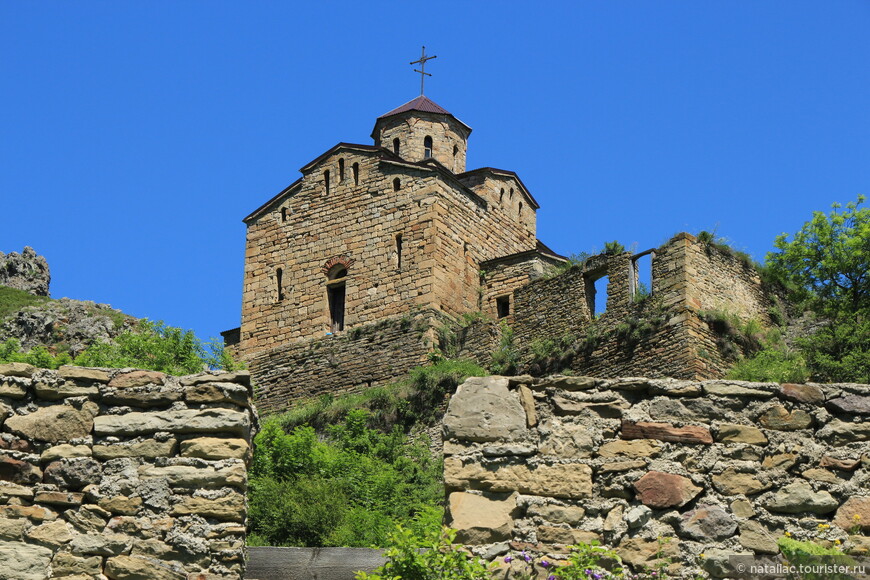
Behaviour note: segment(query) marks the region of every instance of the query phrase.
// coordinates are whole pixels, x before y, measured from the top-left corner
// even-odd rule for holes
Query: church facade
[[[243,358],[287,345],[346,333],[349,329],[420,310],[435,311],[453,318],[479,311],[496,319],[511,316],[514,290],[566,261],[536,239],[536,212],[540,206],[515,172],[487,167],[466,171],[466,155],[471,128],[442,107],[422,95],[377,118],[372,134],[373,144],[339,143],[301,168],[301,177],[243,219],[247,227],[242,316],[237,348]],[[508,274],[485,280],[480,276],[484,265],[497,272],[503,263]]]

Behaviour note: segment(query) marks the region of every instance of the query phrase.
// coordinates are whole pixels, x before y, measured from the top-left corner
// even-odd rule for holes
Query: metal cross
[[[425,56],[425,46],[422,46],[422,52],[421,57],[419,60],[411,62],[410,65],[417,64],[421,64],[421,70],[414,69],[414,72],[421,73],[421,97],[424,93],[424,84],[425,76],[432,76],[431,74],[425,72],[425,63],[430,60],[438,57],[436,56]]]

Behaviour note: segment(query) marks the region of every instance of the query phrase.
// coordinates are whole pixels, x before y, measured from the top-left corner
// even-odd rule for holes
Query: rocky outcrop
[[[26,246],[21,254],[14,252],[7,254],[0,252],[0,286],[5,286],[25,291],[38,296],[49,296],[50,274],[48,264],[45,258],[36,254],[32,247]]]
[[[37,579],[51,578],[174,579],[240,580],[244,574],[247,471],[252,433],[256,423],[248,372],[197,375],[178,378],[147,371],[61,367],[58,371],[40,370],[23,363],[0,364],[0,578]],[[503,535],[510,532],[512,519],[502,516]],[[483,534],[495,520],[483,521]]]

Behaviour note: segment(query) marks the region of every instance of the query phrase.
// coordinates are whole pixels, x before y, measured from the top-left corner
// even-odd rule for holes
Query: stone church
[[[346,333],[351,328],[426,308],[455,317],[478,310],[499,318],[511,314],[513,290],[565,260],[536,239],[536,214],[539,204],[514,171],[486,167],[465,170],[470,127],[433,101],[422,95],[378,117],[371,135],[375,144],[339,143],[301,167],[301,177],[243,219],[247,226],[242,318],[238,349],[243,358],[287,344]],[[511,279],[501,279],[481,288],[480,270],[499,262],[512,263]]]
[[[636,253],[618,250],[590,257],[581,265],[571,265],[536,238],[537,201],[514,171],[488,167],[466,170],[469,126],[422,94],[375,119],[371,144],[339,143],[300,168],[303,176],[244,218],[247,228],[241,327],[224,333],[225,342],[249,365],[258,388],[258,406],[266,412],[283,409],[298,399],[358,390],[389,383],[430,360],[434,350],[491,365],[496,353],[507,350],[513,362],[504,372],[544,373],[569,369],[578,375],[667,377],[697,380],[722,376],[733,362],[734,350],[709,321],[711,311],[769,324],[776,305],[751,264],[733,253],[683,232],[661,246]],[[641,266],[649,271],[647,288],[639,283]]]

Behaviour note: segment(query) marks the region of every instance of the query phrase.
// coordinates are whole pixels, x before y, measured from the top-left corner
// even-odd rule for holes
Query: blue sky
[[[106,302],[131,314],[193,329],[204,339],[239,324],[244,243],[242,218],[299,176],[298,169],[339,141],[369,143],[375,117],[417,96],[420,82],[408,63],[419,57],[421,44],[438,57],[428,63],[427,95],[473,128],[467,167],[492,166],[516,171],[539,201],[538,236],[561,254],[598,249],[613,239],[640,251],[660,244],[679,231],[713,230],[761,260],[779,232],[794,232],[815,212],[870,191],[870,4],[867,0],[723,2],[644,1],[520,2],[228,2],[219,0],[93,1],[73,2],[0,2],[0,188],[2,215],[0,252],[20,251],[27,244],[48,258],[53,276],[52,295]]]

